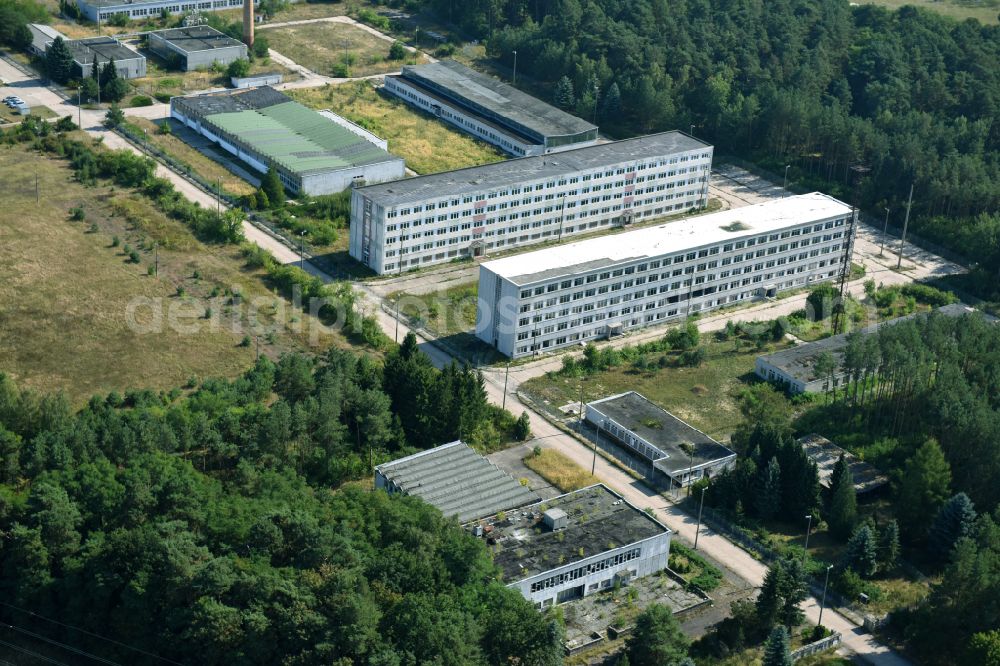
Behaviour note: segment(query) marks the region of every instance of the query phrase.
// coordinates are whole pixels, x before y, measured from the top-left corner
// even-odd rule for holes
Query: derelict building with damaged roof
[[[545,501],[463,443],[457,441],[376,466],[375,487],[390,493],[416,496],[439,509],[446,517],[456,517],[475,537],[485,540],[506,585],[517,589],[538,607],[545,607],[597,592],[667,568],[671,531],[653,517],[633,506],[601,483]]]
[[[598,139],[598,127],[563,111],[495,78],[471,69],[452,60],[443,60],[429,64],[404,66],[400,75],[386,75],[384,90],[480,139],[495,145],[510,154],[519,157],[544,154],[593,144]]]
[[[338,193],[359,181],[378,182],[399,178],[404,175],[404,160],[390,154],[370,140],[367,132],[353,131],[349,123],[340,124],[294,101],[269,86],[176,98],[171,99],[171,116],[209,139],[260,173],[267,173],[269,166],[274,166],[285,188],[294,194],[320,195]]]
[[[774,296],[781,291],[839,277],[852,239],[852,207],[821,193],[796,196],[497,259],[480,265],[476,335],[506,356],[516,358],[598,340],[749,299]]]

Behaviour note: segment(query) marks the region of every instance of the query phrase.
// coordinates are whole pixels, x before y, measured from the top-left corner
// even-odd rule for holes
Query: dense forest
[[[694,134],[717,145],[717,153],[748,157],[780,171],[792,164],[791,180],[853,200],[854,185],[849,167],[860,163],[870,169],[858,191],[864,205],[880,212],[889,205],[899,226],[910,185],[916,183],[913,226],[924,235],[1000,270],[1000,112],[1000,28],[967,21],[962,23],[910,6],[892,12],[869,4],[851,8],[846,0],[472,0],[419,0],[418,4],[467,33],[485,39],[489,54],[511,68],[516,50],[518,71],[537,82],[536,91],[616,135],[694,127]]]
[[[370,477],[372,463],[505,423],[485,401],[479,374],[455,366],[436,371],[410,338],[385,364],[349,352],[331,351],[317,361],[291,354],[274,363],[264,358],[238,380],[211,380],[188,392],[134,392],[97,397],[75,415],[61,397],[21,391],[8,377],[0,376],[0,615],[9,624],[123,663],[160,662],[134,648],[187,664],[557,664],[561,658],[560,628],[500,583],[486,548],[425,503],[341,485],[346,480]],[[418,411],[400,402],[422,396]]]

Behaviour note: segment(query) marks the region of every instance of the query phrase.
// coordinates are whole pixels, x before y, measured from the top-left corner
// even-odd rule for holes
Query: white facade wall
[[[474,136],[498,147],[509,154],[519,157],[545,154],[545,145],[531,142],[496,126],[484,123],[457,105],[429,95],[420,89],[410,85],[404,79],[389,76],[385,80],[384,90],[407,102]],[[570,144],[567,148],[577,148],[592,144],[596,142]]]
[[[99,7],[84,0],[77,0],[78,7],[83,15],[89,20],[97,22],[99,13],[101,22],[106,23],[114,14],[124,13],[134,20],[139,20],[154,17],[158,17],[164,7],[171,14],[212,11],[220,11],[242,7],[242,0],[207,0],[191,1],[167,0],[137,3],[125,2],[114,3]]]
[[[628,571],[634,578],[654,574],[666,568],[668,563],[671,533],[665,532],[654,537],[578,560],[507,585],[519,590],[525,598],[540,607],[546,607],[557,603],[560,592],[582,587],[580,596],[586,596],[611,587],[617,574]]]
[[[830,380],[826,377],[808,381],[801,380],[790,375],[780,368],[768,362],[765,357],[757,357],[755,364],[755,372],[761,379],[787,386],[790,393],[795,394],[806,393],[822,393],[830,387],[824,388]],[[839,370],[833,374],[833,381],[838,385],[846,380],[849,376],[844,372]]]
[[[489,187],[489,177],[484,173],[482,191],[451,198],[446,191],[435,197],[417,199],[388,209],[369,200],[370,218],[365,216],[365,190],[355,190],[352,200],[350,254],[379,274],[448,262],[463,256],[480,256],[616,226],[625,214],[635,221],[675,214],[706,206],[713,149],[709,145],[667,156],[612,163],[552,179],[534,179],[498,191]]]
[[[479,308],[476,331],[478,337],[509,357],[516,358],[589,342],[606,337],[610,325],[619,324],[623,331],[638,329],[761,296],[765,286],[780,291],[839,277],[843,262],[849,214],[790,226],[765,233],[738,232],[730,239],[696,247],[681,247],[659,256],[619,262],[587,270],[572,277],[567,276],[519,285],[492,273],[488,264],[480,265]],[[497,289],[496,280],[506,283]]]

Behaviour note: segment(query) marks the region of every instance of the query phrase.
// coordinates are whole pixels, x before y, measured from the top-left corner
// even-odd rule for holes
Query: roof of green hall
[[[399,159],[315,112],[293,101],[289,101],[268,107],[208,115],[205,121],[238,138],[257,151],[294,173],[305,174],[366,165]]]

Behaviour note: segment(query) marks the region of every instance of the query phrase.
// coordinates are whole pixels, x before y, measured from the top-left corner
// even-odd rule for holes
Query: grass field
[[[537,473],[555,487],[564,493],[571,492],[592,485],[597,482],[596,478],[584,469],[559,452],[549,449],[544,449],[537,455],[530,455],[524,459],[525,465]]]
[[[985,24],[997,24],[1000,11],[1000,3],[988,7],[986,2],[981,4],[961,3],[950,0],[875,0],[871,2],[862,2],[858,4],[872,4],[889,8],[894,10],[906,5],[920,7],[961,21],[971,17]]]
[[[0,123],[13,123],[20,122],[25,117],[4,104],[0,104]],[[31,108],[31,115],[44,119],[54,118],[57,114],[46,106],[35,106]]]
[[[450,128],[440,121],[409,107],[400,100],[381,95],[370,82],[360,81],[333,86],[285,91],[290,97],[312,108],[331,110],[366,128],[382,138],[388,139],[390,152],[403,157],[410,169],[423,174],[500,161],[505,157],[491,146]]]
[[[769,346],[762,350],[743,344],[738,347],[734,341],[719,342],[704,334],[702,340],[707,360],[699,367],[669,367],[641,370],[624,365],[581,379],[550,374],[532,379],[521,385],[521,389],[553,405],[563,405],[579,399],[581,383],[587,400],[632,390],[638,392],[670,412],[716,439],[727,440],[742,418],[739,408],[739,396],[753,370],[756,356],[781,347]],[[649,360],[656,361],[665,354],[661,352],[652,352]],[[665,355],[670,358],[677,354],[670,352]]]
[[[404,60],[389,60],[388,55],[391,43],[353,25],[334,22],[318,22],[299,25],[261,29],[259,34],[267,38],[271,49],[321,75],[340,77],[356,77],[398,71],[404,65],[428,62],[425,56],[409,53]]]
[[[210,182],[217,183],[221,179],[223,191],[235,195],[244,195],[256,190],[249,182],[238,176],[218,162],[203,154],[187,143],[174,132],[183,131],[183,127],[175,121],[171,120],[152,121],[144,118],[132,116],[128,118],[128,123],[135,126],[139,131],[145,130],[147,140],[156,147],[189,167]],[[172,134],[159,134],[159,128],[163,122],[169,122],[173,130]]]
[[[399,312],[411,319],[417,319],[425,327],[439,336],[451,335],[469,331],[475,327],[477,308],[477,283],[470,283],[453,287],[444,291],[419,295],[396,292],[388,296],[387,301],[393,304],[399,299]]]
[[[188,71],[169,69],[161,58],[148,50],[141,51],[147,58],[147,76],[131,80],[130,83],[133,87],[126,99],[136,94],[142,94],[152,97],[157,94],[173,96],[183,95],[204,90],[229,86],[229,79],[224,70],[203,69]],[[281,73],[285,82],[299,79],[298,75],[268,58],[254,60],[251,64],[250,74],[273,72]]]
[[[304,347],[305,335],[288,330],[295,324],[276,323],[283,303],[265,288],[259,275],[245,271],[235,246],[207,246],[195,240],[181,224],[165,217],[143,196],[105,185],[87,188],[75,182],[65,162],[25,151],[22,146],[0,148],[0,182],[4,182],[6,219],[17,222],[0,226],[0,370],[11,375],[20,385],[41,391],[64,390],[76,406],[94,393],[133,388],[162,389],[183,386],[190,377],[235,376],[254,362],[255,346],[241,347],[244,334],[260,334],[260,352],[272,355]],[[152,299],[131,312],[136,322],[152,324],[154,311],[163,315],[162,332],[138,332],[129,326],[130,306],[137,299]],[[246,326],[249,303],[256,302],[259,328]],[[68,210],[79,205],[85,212],[85,220],[71,221]],[[159,265],[158,276],[149,275],[155,257]],[[322,346],[344,341],[324,336]],[[125,248],[135,250],[138,263],[132,262]],[[237,302],[225,295],[231,290],[241,295]],[[39,202],[35,196],[35,172],[39,182]],[[172,311],[179,326],[170,326]]]

